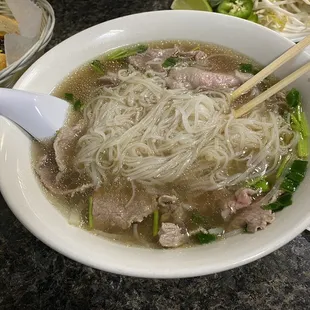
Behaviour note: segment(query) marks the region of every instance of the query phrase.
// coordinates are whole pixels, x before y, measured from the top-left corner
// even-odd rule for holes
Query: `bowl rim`
[[[271,242],[261,251],[253,255],[249,255],[244,259],[232,265],[223,266],[219,265],[217,268],[213,268],[211,272],[206,272],[206,268],[201,267],[193,268],[180,272],[170,271],[172,272],[150,271],[132,270],[130,267],[124,266],[120,269],[114,266],[104,265],[104,269],[93,262],[91,262],[84,256],[77,255],[73,252],[69,252],[67,248],[62,244],[44,234],[38,229],[30,224],[23,215],[14,201],[14,196],[9,188],[7,188],[0,178],[0,186],[3,196],[11,210],[23,225],[34,235],[45,244],[63,255],[81,263],[98,269],[114,273],[138,277],[154,278],[175,278],[200,276],[235,268],[248,263],[264,256],[276,250],[294,238],[306,228],[310,222],[310,218],[305,217],[301,223],[278,238],[276,242]],[[57,47],[64,45],[74,37],[87,34],[92,29],[108,23],[112,21],[124,20],[138,16],[142,16],[166,14],[189,14],[194,15],[203,14],[207,16],[208,12],[188,11],[182,11],[184,13],[179,13],[180,11],[156,11],[154,12],[147,12],[129,15],[98,24],[84,30],[65,40],[46,53],[45,55],[49,55],[54,52]],[[37,66],[37,63],[43,60],[45,56],[43,56],[29,68],[15,85],[14,88],[19,88],[28,72]],[[284,38],[277,33],[263,26],[257,25],[266,31],[272,32],[274,36],[279,36],[283,40],[289,41],[292,46],[294,44],[288,39]],[[236,19],[235,17],[225,16],[225,19]],[[243,20],[238,19],[241,23]]]

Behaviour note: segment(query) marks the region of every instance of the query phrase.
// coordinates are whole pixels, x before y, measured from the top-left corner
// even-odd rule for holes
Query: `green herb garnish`
[[[103,65],[99,60],[95,60],[93,61],[92,61],[90,65],[94,71],[95,71],[100,74],[104,75],[105,73],[103,69]]]
[[[179,60],[177,57],[171,57],[169,58],[168,58],[163,62],[162,66],[165,68],[167,68],[175,66]]]
[[[241,72],[246,73],[252,73],[253,71],[253,65],[251,64],[246,64],[242,63],[244,64],[240,64],[239,69]]]
[[[297,148],[297,152],[298,156],[304,158],[308,157],[309,153],[308,146],[309,128],[305,113],[302,111],[301,100],[301,96],[298,90],[294,88],[286,94],[286,102],[290,109],[290,113],[291,125],[292,129],[300,134],[300,138],[298,142]]]
[[[77,100],[75,101],[73,106],[75,111],[80,111],[81,110],[83,106],[80,100]]]
[[[244,63],[243,63],[239,65],[239,71],[245,73],[249,73],[254,75],[258,73],[260,71],[256,69],[255,69],[252,64]]]
[[[300,160],[295,160],[292,164],[288,172],[285,176],[283,181],[279,187],[285,192],[277,199],[277,201],[263,207],[267,210],[272,210],[273,212],[277,212],[288,206],[292,204],[292,194],[296,191],[298,187],[305,177],[308,163],[308,161]],[[285,157],[282,162],[277,174],[277,178],[281,176],[283,172],[284,168],[287,164],[291,155]],[[281,167],[281,172],[280,170]]]
[[[292,193],[296,191],[299,184],[295,181],[288,178],[285,178],[281,184],[280,187],[281,189],[287,192]]]
[[[277,212],[282,210],[284,208],[291,205],[292,203],[292,194],[290,193],[285,193],[279,197],[277,201],[268,205],[263,208],[266,210],[272,210],[273,212]]]
[[[308,161],[299,160],[295,160],[289,170],[280,186],[281,189],[287,192],[291,193],[295,192],[300,184],[303,180],[305,176],[307,168],[308,162]]]
[[[153,213],[153,237],[157,236],[159,229],[159,211],[157,210],[156,209]]]
[[[72,93],[65,93],[64,97],[66,101],[67,101],[72,104],[74,110],[77,111],[81,111],[84,107],[84,106],[80,100],[81,99],[76,99]]]
[[[265,180],[261,180],[256,183],[253,187],[255,188],[253,189],[259,189],[263,192],[268,192],[270,189],[269,183],[268,181],[264,179]]]
[[[262,192],[266,192],[270,190],[269,182],[267,181],[265,177],[261,177],[257,178],[252,181],[247,182],[247,187],[252,187],[250,188],[261,190]]]
[[[305,138],[301,136],[298,142],[297,148],[297,152],[299,156],[299,157],[303,158],[307,158],[309,154],[308,147],[308,142],[307,138]]]
[[[215,234],[211,234],[207,233],[207,234],[200,232],[195,235],[195,236],[201,245],[202,244],[207,244],[213,242],[217,240],[217,236]]]
[[[205,225],[207,223],[207,219],[197,212],[194,211],[192,214],[191,218],[192,222],[198,225]]]
[[[88,210],[88,224],[90,229],[93,229],[93,197],[91,196],[89,197]]]
[[[109,61],[116,60],[117,60],[125,58],[141,53],[145,52],[148,48],[148,46],[146,45],[138,45],[133,47],[127,48],[121,48],[114,51],[107,55],[106,60],[111,60]]]
[[[300,115],[300,122],[301,132],[303,137],[306,138],[309,136],[309,128],[305,113],[303,112],[301,112]]]
[[[282,160],[276,175],[276,179],[278,179],[282,174],[284,170],[292,155],[291,154],[287,154]]]
[[[287,104],[292,108],[294,108],[298,106],[298,105],[301,101],[301,97],[299,91],[294,88],[289,92],[287,93],[286,98]]]
[[[66,100],[70,102],[71,104],[74,100],[74,97],[72,93],[65,93],[64,97],[65,99]]]

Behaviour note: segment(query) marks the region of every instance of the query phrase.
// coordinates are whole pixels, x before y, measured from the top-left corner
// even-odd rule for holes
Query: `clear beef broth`
[[[177,41],[164,41],[148,43],[149,48],[157,48],[164,49],[171,48],[176,45],[181,46],[183,51],[190,51],[199,48],[199,50],[203,51],[208,55],[212,55],[212,71],[217,72],[230,72],[237,69],[241,63],[251,63],[259,67],[257,63],[245,56],[227,48],[215,45],[202,43],[198,42],[182,41],[175,40]],[[63,98],[65,93],[74,93],[76,97],[81,99],[83,102],[87,100],[94,89],[100,85],[98,81],[98,75],[87,63],[73,72],[59,85],[55,88],[52,94],[60,98]],[[128,64],[124,61],[104,61],[105,55],[96,58],[105,62],[104,63],[106,71],[116,72],[122,68],[126,68]]]
[[[191,207],[186,212],[185,220],[182,229],[193,230],[200,228],[194,217],[198,211],[200,217],[206,219],[205,229],[221,227],[225,230],[227,226],[221,215],[221,206],[226,201],[234,197],[235,188],[206,191],[201,190],[193,194],[188,191],[186,185],[186,173],[180,179],[180,183],[166,184],[155,190],[151,187],[145,187],[144,191],[153,199],[161,195],[176,195],[179,201]],[[223,47],[198,42],[170,41],[148,43],[149,48],[170,48],[177,44],[184,51],[190,51],[198,49],[212,56],[211,60],[212,72],[231,72],[238,70],[240,63],[249,63],[258,68],[259,66],[247,57]],[[153,215],[152,213],[134,226],[124,229],[117,228],[104,230],[94,219],[94,233],[131,245],[145,246],[159,248],[158,237],[152,235]],[[101,85],[96,72],[87,63],[73,72],[56,87],[52,94],[63,99],[66,93],[72,93],[83,102],[88,102],[92,97],[93,92]],[[44,189],[51,202],[61,210],[67,218],[73,212],[80,214],[80,220],[77,224],[82,228],[88,229],[89,217],[88,213],[90,190],[82,193],[78,193],[73,196],[52,194],[49,190]],[[57,172],[57,167],[52,140],[45,143],[33,142],[32,153],[34,164],[44,155],[48,155],[51,173]],[[104,64],[105,71],[116,72],[120,69],[129,67],[126,60],[110,61],[104,61],[105,54],[97,58]],[[70,177],[80,186],[90,181],[86,178],[76,178],[73,173],[63,181],[60,185],[67,189]],[[125,193],[132,190],[128,182],[117,181],[111,176],[107,183],[117,182],[117,186]],[[79,121],[82,117],[82,113],[72,112],[69,116],[67,125],[71,126]],[[242,164],[237,162],[229,168],[235,170],[243,169]],[[189,238],[185,245],[190,246],[197,243],[194,238]],[[237,101],[236,105],[241,105],[248,98],[245,96]],[[65,155],[69,158],[75,159],[75,150]],[[101,195],[105,195],[104,189]],[[265,84],[259,87],[264,88]]]

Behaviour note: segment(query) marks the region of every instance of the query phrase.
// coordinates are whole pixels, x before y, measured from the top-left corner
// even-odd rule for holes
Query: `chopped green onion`
[[[267,181],[265,177],[259,177],[251,181],[248,181],[246,185],[248,187],[250,187],[254,189],[259,189],[263,192],[266,192],[270,190],[269,182]]]
[[[262,192],[266,192],[270,190],[269,182],[266,180],[260,180],[262,181],[258,181],[253,187],[256,189],[261,189]]]
[[[295,114],[298,121],[299,122],[301,122],[301,117],[302,109],[301,104],[297,104],[299,105],[297,106]]]
[[[292,204],[292,194],[290,193],[285,193],[283,194],[279,197],[277,201],[280,205],[284,207],[288,206]]]
[[[307,158],[309,154],[308,149],[308,142],[307,138],[305,138],[301,135],[299,140],[298,143],[297,148],[298,156],[302,158]]]
[[[88,212],[88,220],[89,228],[92,229],[93,229],[93,197],[91,196],[89,197]]]
[[[287,154],[282,160],[278,170],[276,174],[276,178],[278,179],[282,174],[284,170],[292,155],[291,154]]]
[[[262,176],[255,178],[247,181],[246,184],[246,186],[250,187],[253,186],[258,182],[265,179],[263,176]]]
[[[130,56],[136,55],[136,54],[145,52],[148,48],[148,46],[144,45],[138,45],[133,47],[127,48],[121,48],[116,50],[109,54],[106,58],[108,60],[117,60],[129,57]]]
[[[287,192],[292,193],[296,191],[299,184],[299,183],[295,181],[288,178],[285,178],[281,184],[280,187],[281,189]]]
[[[198,44],[196,47],[192,49],[192,51],[196,51],[200,49],[200,46]]]
[[[171,58],[167,58],[163,63],[162,66],[165,68],[171,67],[175,66],[179,59],[176,57],[169,57]]]
[[[279,204],[276,202],[263,207],[263,209],[268,210],[270,210],[274,212],[278,212],[282,210],[284,210],[282,209],[286,207]]]
[[[250,187],[254,189],[259,189],[263,192],[268,192],[270,190],[269,183],[266,179],[266,177],[259,177],[255,179],[247,182],[246,187]]]
[[[83,109],[83,105],[80,100],[76,100],[73,105],[73,107],[75,111],[79,111]]]
[[[284,191],[292,193],[296,191],[297,187],[299,186],[301,182],[304,178],[306,173],[308,161],[299,160],[295,160],[290,168],[289,172],[288,173],[280,186]]]
[[[280,211],[281,206],[276,202],[272,203],[271,203],[263,207],[263,209],[268,210],[272,210],[274,212]]]
[[[95,71],[100,74],[104,74],[106,72],[104,72],[102,63],[98,60],[93,60],[95,61],[92,61],[90,65],[94,71],[95,69]]]
[[[198,225],[203,225],[207,223],[207,219],[197,212],[195,210],[192,214],[191,218],[192,222]]]
[[[298,105],[301,101],[301,97],[299,91],[294,88],[286,95],[286,100],[288,105],[292,108],[294,108],[298,106]]]
[[[216,241],[217,237],[215,234],[209,234],[209,233],[207,234],[200,232],[195,235],[198,240],[200,244],[206,244]]]
[[[294,160],[289,170],[280,186],[281,189],[286,192],[280,196],[277,201],[266,206],[264,206],[264,209],[271,210],[275,212],[279,211],[288,206],[292,204],[292,193],[294,193],[304,178],[307,170],[308,161],[302,160]],[[283,172],[284,168],[289,160],[287,155],[283,160],[277,174],[277,179]],[[279,172],[281,167],[281,172]]]
[[[301,183],[303,180],[305,176],[305,175],[300,173],[296,171],[290,171],[288,175],[285,177],[287,177],[292,180],[298,183]]]
[[[302,132],[301,131],[301,126],[297,118],[292,114],[291,115],[291,120],[293,124],[292,123],[292,128],[296,131]]]
[[[71,104],[74,100],[74,95],[71,93],[65,93],[64,96],[65,100],[71,102]]]
[[[157,236],[159,229],[159,212],[157,209],[155,212],[154,210],[153,217],[153,235],[154,237]]]
[[[308,137],[309,135],[309,128],[306,116],[304,112],[301,112],[300,117],[301,118],[300,121],[301,132],[304,138]]]
[[[72,104],[75,111],[81,111],[84,107],[84,106],[80,100],[78,98],[77,100],[75,99],[73,94],[71,93],[65,93],[64,97],[66,101],[67,101]]]
[[[282,210],[284,208],[291,205],[292,203],[292,194],[290,193],[285,193],[279,197],[277,201],[266,206],[264,206],[264,209],[267,210],[272,210],[273,212],[277,212]]]
[[[239,65],[239,71],[245,73],[249,73],[254,75],[258,73],[260,71],[256,69],[255,70],[252,64],[243,63]]]
[[[252,73],[253,71],[253,65],[251,64],[246,64],[242,63],[241,65],[240,63],[239,69],[241,72],[246,73]]]
[[[294,160],[294,161],[291,166],[291,170],[299,172],[303,174],[305,174],[307,170],[308,162],[309,161],[301,160]]]

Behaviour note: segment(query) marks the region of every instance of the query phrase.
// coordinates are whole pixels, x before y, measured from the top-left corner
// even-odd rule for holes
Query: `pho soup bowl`
[[[16,216],[30,232],[50,247],[66,256],[83,264],[105,271],[138,277],[159,278],[174,278],[200,276],[223,271],[249,263],[274,251],[290,241],[304,230],[310,222],[310,209],[308,204],[310,177],[309,172],[295,194],[293,205],[277,213],[275,221],[265,229],[254,234],[246,234],[236,235],[214,243],[186,248],[166,249],[152,249],[126,245],[109,240],[69,224],[66,218],[46,197],[33,172],[31,154],[31,139],[23,130],[7,119],[0,117],[0,179],[1,191],[8,205]],[[225,46],[248,56],[264,66],[267,65],[293,45],[291,41],[266,28],[251,22],[225,15],[194,11],[157,11],[123,17],[100,24],[81,32],[66,40],[48,52],[33,64],[23,75],[14,87],[17,89],[49,94],[70,73],[82,65],[111,49],[136,43],[164,40],[193,40]],[[304,51],[274,73],[279,78],[283,78],[310,60],[310,56]],[[309,75],[305,75],[292,84],[301,92],[306,115],[310,115],[310,88]]]

